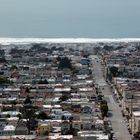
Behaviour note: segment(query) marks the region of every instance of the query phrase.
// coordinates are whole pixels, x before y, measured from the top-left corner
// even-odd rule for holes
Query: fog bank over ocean
[[[140,21],[140,0],[0,0],[0,37],[21,38],[139,38],[140,36],[140,27],[139,29]]]

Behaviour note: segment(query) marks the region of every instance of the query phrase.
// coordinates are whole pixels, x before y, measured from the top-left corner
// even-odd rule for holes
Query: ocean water
[[[140,0],[0,0],[0,37],[23,38],[140,38]]]

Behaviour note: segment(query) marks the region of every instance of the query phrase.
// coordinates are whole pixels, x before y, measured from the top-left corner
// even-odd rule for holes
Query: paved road
[[[122,117],[121,110],[117,103],[115,102],[113,97],[112,94],[111,90],[109,86],[106,82],[103,76],[102,67],[99,61],[99,58],[95,55],[93,56],[92,56],[93,72],[94,70],[95,79],[96,83],[101,87],[105,87],[103,89],[101,88],[103,94],[108,100],[109,111],[112,115],[108,118],[112,121],[112,126],[115,133],[115,135],[117,139],[118,140],[131,140],[131,137],[127,129],[126,125],[124,121],[124,118]]]

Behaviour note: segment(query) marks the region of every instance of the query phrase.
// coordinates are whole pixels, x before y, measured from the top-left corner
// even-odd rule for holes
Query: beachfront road
[[[112,127],[114,131],[115,135],[117,139],[118,140],[130,140],[132,139],[128,131],[123,117],[122,116],[121,112],[121,108],[119,107],[117,102],[114,100],[111,90],[110,86],[106,83],[105,78],[104,79],[102,68],[103,68],[100,63],[100,61],[97,55],[92,55],[91,58],[92,63],[93,73],[95,77],[95,80],[99,87],[101,87],[101,89],[102,93],[107,100],[108,102],[109,110],[109,114],[112,114],[107,118],[110,119],[112,123]]]

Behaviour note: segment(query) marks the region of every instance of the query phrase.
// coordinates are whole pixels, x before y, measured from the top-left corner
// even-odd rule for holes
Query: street
[[[91,56],[91,57],[93,68],[93,72],[95,77],[95,81],[101,89],[102,93],[107,100],[109,108],[109,114],[110,114],[108,118],[112,123],[112,127],[114,131],[115,135],[117,139],[118,140],[130,140],[132,139],[131,136],[128,131],[123,117],[121,113],[121,109],[118,104],[119,103],[116,103],[112,95],[111,89],[109,85],[107,84],[103,75],[102,68],[102,67],[99,60],[98,56],[95,55]]]

